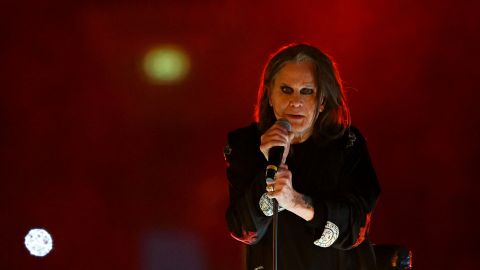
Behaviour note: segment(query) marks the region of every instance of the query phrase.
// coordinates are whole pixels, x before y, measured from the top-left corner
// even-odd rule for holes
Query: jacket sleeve
[[[266,231],[271,221],[271,217],[266,216],[261,210],[259,204],[259,200],[265,191],[266,185],[264,178],[265,159],[258,148],[259,144],[257,136],[236,131],[228,134],[228,141],[224,151],[227,167],[226,172],[229,185],[229,206],[226,212],[226,219],[228,227],[232,237],[237,240],[247,244],[254,244],[262,238]]]
[[[367,236],[373,211],[378,197],[380,193],[380,189],[375,172],[368,153],[366,142],[362,135],[356,129],[352,128],[347,133],[348,139],[343,146],[344,149],[343,164],[338,181],[338,189],[334,192],[325,195],[321,198],[314,198],[314,208],[316,213],[310,225],[315,227],[315,231],[314,244],[321,247],[332,247],[340,249],[348,249],[353,248],[361,244]]]

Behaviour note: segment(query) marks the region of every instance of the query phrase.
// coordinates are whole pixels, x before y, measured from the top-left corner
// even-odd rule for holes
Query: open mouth
[[[286,117],[287,119],[296,120],[301,120],[306,116],[294,114],[287,114]]]

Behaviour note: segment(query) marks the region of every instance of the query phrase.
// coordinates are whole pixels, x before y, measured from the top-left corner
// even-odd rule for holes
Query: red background
[[[0,9],[0,184],[0,269],[150,269],[168,269],[163,260],[180,269],[241,269],[241,245],[229,237],[223,217],[227,204],[227,189],[222,151],[227,132],[251,122],[261,70],[270,53],[287,43],[303,41],[316,45],[336,59],[347,90],[354,124],[360,128],[368,140],[371,154],[383,190],[373,218],[371,237],[374,242],[403,244],[413,250],[415,269],[474,269],[478,240],[478,157],[479,41],[478,5],[473,1],[342,1],[234,1],[70,1],[47,0],[3,2]],[[142,58],[148,49],[166,43],[179,45],[186,50],[192,61],[191,73],[181,84],[168,86],[151,85],[141,70]],[[31,257],[23,246],[23,236],[33,227],[44,227],[54,236],[54,250],[45,258]]]

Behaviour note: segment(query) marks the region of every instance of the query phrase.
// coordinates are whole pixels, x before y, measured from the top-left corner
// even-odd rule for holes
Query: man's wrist
[[[309,196],[299,193],[297,193],[295,197],[295,201],[293,209],[290,211],[301,217],[307,221],[308,221],[312,220],[314,216],[314,212],[313,201]]]

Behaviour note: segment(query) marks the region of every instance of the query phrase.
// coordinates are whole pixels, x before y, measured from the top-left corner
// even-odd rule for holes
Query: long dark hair
[[[285,64],[293,62],[308,61],[313,64],[315,78],[318,89],[316,96],[317,100],[317,106],[315,114],[318,116],[314,124],[313,137],[316,142],[323,143],[341,137],[344,133],[351,123],[349,109],[347,105],[345,95],[337,69],[331,58],[317,48],[313,46],[305,44],[293,44],[283,47],[271,56],[262,74],[262,78],[258,92],[258,98],[255,113],[255,119],[258,124],[259,130],[262,134],[274,124],[277,119],[274,114],[273,109],[269,104],[270,89],[273,85],[273,81],[280,70]],[[319,112],[320,105],[324,106],[323,110]]]

